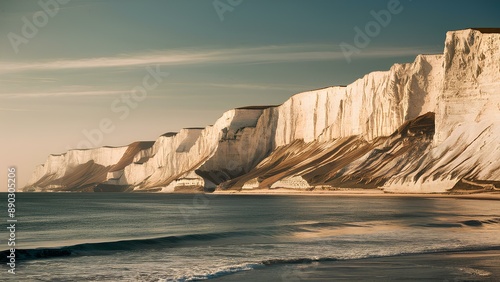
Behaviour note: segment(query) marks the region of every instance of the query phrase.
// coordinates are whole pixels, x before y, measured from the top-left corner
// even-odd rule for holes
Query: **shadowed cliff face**
[[[51,155],[44,165],[37,166],[26,189],[41,191],[55,190],[138,191],[186,192],[219,189],[288,188],[300,189],[345,187],[350,188],[378,188],[388,192],[424,193],[489,189],[496,192],[500,177],[500,36],[497,29],[470,29],[447,32],[444,53],[437,55],[419,55],[413,63],[396,64],[387,71],[372,72],[346,86],[329,87],[296,94],[279,106],[258,106],[244,107],[227,111],[211,127],[182,129],[179,133],[166,133],[153,142],[141,142],[118,148],[105,147],[88,150],[73,150],[61,155]]]
[[[325,142],[314,141],[307,143],[299,141],[280,147],[273,152],[254,169],[245,175],[224,183],[220,186],[225,189],[241,189],[247,184],[254,188],[307,188],[317,186],[373,188],[380,187],[393,175],[398,172],[407,164],[409,159],[414,159],[419,157],[427,151],[434,135],[434,113],[428,113],[402,125],[398,130],[388,137],[381,137],[368,141],[356,136],[347,137]],[[287,187],[296,183],[297,187]],[[301,178],[306,181],[297,181]],[[282,181],[282,187],[278,182]]]
[[[106,175],[110,168],[97,164],[90,160],[86,163],[69,168],[65,174],[61,177],[57,177],[56,175],[47,175],[32,185],[35,187],[43,188],[47,191],[85,191],[92,192],[94,187],[100,183],[106,180]]]
[[[133,157],[143,150],[150,148],[154,142],[135,142],[126,147],[113,148],[108,147],[84,150],[74,150],[64,154],[50,156],[46,164],[41,165],[39,169],[44,171],[41,177],[25,188],[26,191],[83,191],[92,192],[96,186],[106,181],[108,173],[120,169],[132,163]]]
[[[135,156],[140,152],[144,150],[146,150],[150,148],[154,145],[154,142],[150,141],[145,141],[147,142],[135,142],[129,145],[127,149],[121,158],[116,164],[111,167],[110,172],[118,171],[123,169],[127,166],[133,162]]]
[[[413,120],[406,122],[394,133],[388,137],[381,137],[370,142],[358,153],[353,153],[339,161],[334,160],[331,163],[307,173],[304,178],[309,180],[313,185],[324,184],[336,187],[349,187],[374,188],[383,186],[387,180],[400,171],[408,164],[408,160],[416,160],[428,152],[435,130],[435,117],[434,113],[428,113]]]

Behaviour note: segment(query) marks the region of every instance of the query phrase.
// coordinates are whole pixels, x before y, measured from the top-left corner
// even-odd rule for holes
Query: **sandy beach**
[[[217,190],[212,194],[231,195],[289,195],[312,196],[340,196],[338,197],[349,196],[376,197],[408,197],[431,198],[447,198],[466,199],[489,200],[500,200],[500,192],[499,192],[460,194],[440,194],[434,193],[430,194],[402,193],[387,193],[378,189],[359,189],[351,188],[332,190],[312,190],[312,191],[292,189],[276,188],[278,189],[245,189],[240,191],[232,190],[223,191]]]

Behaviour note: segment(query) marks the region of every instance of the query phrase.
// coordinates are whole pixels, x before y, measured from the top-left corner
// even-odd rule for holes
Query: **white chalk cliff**
[[[202,128],[183,129],[178,133],[166,133],[153,142],[137,142],[125,147],[73,150],[61,155],[50,155],[45,164],[37,167],[25,189],[31,191],[145,191],[182,192],[221,189],[252,189],[261,188],[320,189],[340,187],[353,188],[379,188],[389,192],[426,193],[454,191],[486,191],[497,190],[500,184],[500,29],[467,29],[447,33],[443,55],[419,55],[413,63],[395,65],[388,71],[371,73],[347,86],[337,86],[296,94],[280,106],[238,108],[226,112],[213,125]]]

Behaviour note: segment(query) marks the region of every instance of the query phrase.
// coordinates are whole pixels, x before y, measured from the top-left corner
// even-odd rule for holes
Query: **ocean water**
[[[356,278],[356,269],[374,271],[371,267],[377,264],[377,274],[368,279],[385,281],[403,274],[408,278],[419,280],[417,258],[431,254],[473,253],[500,249],[500,201],[439,198],[299,196],[138,194],[100,193],[18,193],[17,198],[16,252],[17,258],[15,275],[8,274],[3,251],[0,280],[25,281],[192,281],[203,280],[226,281],[327,281],[336,275],[341,278]],[[441,268],[443,277],[493,281],[499,275],[490,270],[467,266],[474,263],[463,259]],[[2,250],[6,250],[8,234],[2,227],[0,242]],[[6,211],[6,194],[1,194],[2,202],[0,208]],[[369,268],[358,266],[370,262]],[[406,261],[406,268],[400,265]],[[428,262],[433,259],[420,259]],[[491,256],[494,261],[499,257]]]

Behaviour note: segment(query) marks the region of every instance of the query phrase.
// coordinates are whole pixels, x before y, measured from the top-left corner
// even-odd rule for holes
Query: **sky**
[[[473,27],[500,27],[500,1],[426,0],[274,0],[141,0],[44,0],[34,1],[0,0],[0,158],[4,172],[0,173],[1,191],[6,191],[7,167],[16,166],[19,188],[25,185],[36,165],[44,162],[49,154],[63,153],[69,149],[104,146],[121,146],[140,140],[154,140],[163,133],[187,127],[203,127],[213,123],[227,110],[240,106],[281,104],[292,95],[303,91],[335,85],[346,85],[372,71],[387,70],[395,63],[412,62],[417,54],[442,53],[446,31]]]

